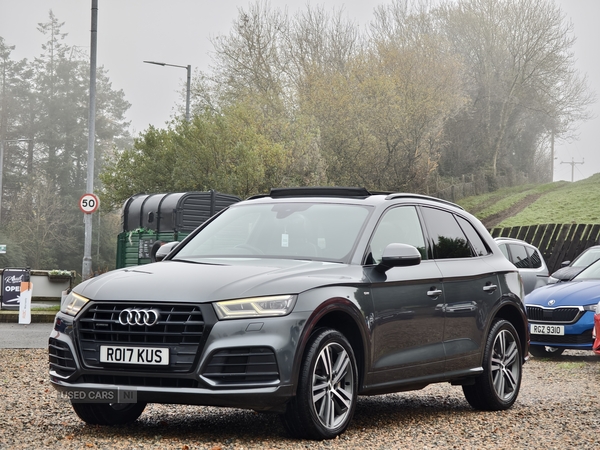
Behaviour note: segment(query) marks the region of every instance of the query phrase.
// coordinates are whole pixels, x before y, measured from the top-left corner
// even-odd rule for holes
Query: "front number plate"
[[[555,335],[564,335],[564,325],[557,325],[535,324],[530,324],[530,334]]]
[[[164,366],[169,364],[169,348],[137,347],[110,346],[100,346],[100,362],[105,363],[135,364],[142,365],[157,365]]]

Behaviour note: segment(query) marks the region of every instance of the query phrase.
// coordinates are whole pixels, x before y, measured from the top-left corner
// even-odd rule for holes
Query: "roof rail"
[[[435,197],[425,195],[410,193],[395,193],[387,196],[385,200],[390,200],[400,198],[415,198],[429,200],[438,202],[458,208],[464,210],[464,208],[459,205],[449,201]]]
[[[299,197],[335,197],[358,198],[366,198],[372,195],[386,195],[385,200],[390,200],[400,198],[412,198],[428,200],[438,202],[464,210],[461,206],[452,202],[442,199],[425,195],[410,193],[393,193],[381,191],[370,191],[365,188],[353,187],[329,187],[301,187],[279,188],[272,188],[269,194],[262,194],[251,196],[247,200],[269,197],[274,198]]]
[[[295,197],[343,197],[364,198],[368,197],[372,194],[364,188],[350,187],[293,187],[291,188],[272,188],[269,196],[272,198]]]

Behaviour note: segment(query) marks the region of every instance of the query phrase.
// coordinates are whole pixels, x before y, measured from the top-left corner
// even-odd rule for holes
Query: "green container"
[[[160,241],[164,243],[183,240],[187,236],[195,229],[215,214],[232,204],[241,201],[238,197],[232,195],[219,193],[213,190],[206,192],[197,192],[154,194],[138,194],[129,198],[124,204],[121,217],[122,223],[122,232],[118,235],[116,264],[117,268],[127,267],[150,263],[152,259],[152,250],[155,242]]]

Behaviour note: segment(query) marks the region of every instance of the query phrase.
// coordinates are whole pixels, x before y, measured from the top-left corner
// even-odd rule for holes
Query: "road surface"
[[[48,339],[54,323],[34,323],[26,325],[22,325],[17,323],[0,323],[0,348],[47,348],[48,343]]]

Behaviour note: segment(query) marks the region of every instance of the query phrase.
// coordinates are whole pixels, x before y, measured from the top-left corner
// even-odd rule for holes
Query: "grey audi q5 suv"
[[[71,291],[57,316],[49,341],[50,378],[59,395],[69,400],[78,416],[88,424],[115,425],[136,421],[148,403],[191,404],[244,408],[279,413],[288,432],[300,438],[331,439],[344,432],[351,422],[359,395],[374,395],[422,388],[431,383],[446,382],[462,386],[467,401],[478,410],[504,410],[511,407],[518,396],[529,339],[522,284],[518,270],[506,259],[480,221],[456,205],[434,198],[412,194],[372,194],[363,188],[283,188],[234,204],[211,218],[180,243],[161,247],[163,261],[113,271],[81,283]]]

